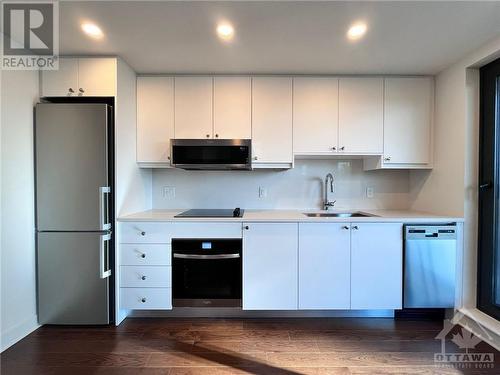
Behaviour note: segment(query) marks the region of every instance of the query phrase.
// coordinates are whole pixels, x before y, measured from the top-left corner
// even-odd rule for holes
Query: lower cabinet
[[[351,309],[402,309],[402,270],[403,266],[402,253],[402,224],[398,223],[352,223],[351,228]]]
[[[172,297],[171,288],[120,288],[120,305],[122,309],[139,310],[143,309],[150,310],[161,309],[163,310],[172,308]]]
[[[244,310],[341,310],[398,309],[402,308],[402,240],[403,232],[401,223],[355,223],[321,222],[301,223],[253,222],[243,223],[243,231],[240,223],[216,223],[204,224],[202,230],[199,223],[139,223],[123,223],[119,257],[120,308],[133,310],[146,309],[172,309],[171,252],[170,238],[174,236],[179,238],[200,237],[201,232],[209,238],[238,238],[243,233],[242,286],[243,290],[242,305]]]
[[[297,310],[298,304],[298,223],[243,223],[243,310]]]
[[[299,228],[299,309],[350,309],[350,223],[300,223]]]
[[[172,296],[171,239],[173,231],[173,224],[161,222],[120,222],[118,256],[119,266],[116,271],[119,279],[119,308],[127,310],[165,310],[172,309]]]

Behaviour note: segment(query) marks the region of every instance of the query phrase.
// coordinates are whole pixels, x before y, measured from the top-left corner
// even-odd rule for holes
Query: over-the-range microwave
[[[228,139],[224,140],[214,139],[173,139],[171,142],[171,163],[173,167],[188,170],[251,170],[251,140],[247,139]]]

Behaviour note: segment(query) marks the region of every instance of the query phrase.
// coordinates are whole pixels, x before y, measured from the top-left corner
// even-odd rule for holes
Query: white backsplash
[[[294,169],[282,171],[268,170],[246,171],[187,171],[172,169],[158,169],[153,171],[153,209],[181,208],[231,208],[238,207],[250,209],[320,209],[323,199],[324,176],[331,171],[335,177],[335,191],[330,198],[337,200],[336,208],[357,209],[379,208],[390,209],[404,209],[410,207],[409,171],[389,170],[363,171],[362,160],[296,160]],[[175,197],[169,197],[164,192],[166,187],[175,189]],[[366,198],[366,187],[373,187],[373,198]],[[259,198],[259,187],[265,188],[267,194],[266,198]]]

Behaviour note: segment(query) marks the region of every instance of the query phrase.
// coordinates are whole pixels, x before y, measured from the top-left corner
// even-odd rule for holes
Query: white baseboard
[[[2,352],[22,339],[40,327],[37,316],[33,315],[32,317],[17,325],[6,330],[1,332],[1,345],[0,352]]]
[[[500,351],[500,322],[476,308],[469,309],[463,308],[458,311],[466,316],[457,322],[459,324],[490,345]]]

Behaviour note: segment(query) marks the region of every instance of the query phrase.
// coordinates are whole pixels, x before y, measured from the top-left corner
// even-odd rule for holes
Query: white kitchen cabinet
[[[295,77],[293,81],[293,151],[295,155],[320,155],[324,154],[329,155],[336,152],[338,148],[338,78],[334,78],[322,77],[318,78],[306,77]]]
[[[175,77],[175,139],[208,139],[212,138],[213,130],[213,77]]]
[[[110,96],[116,96],[116,90],[117,64],[116,58],[60,58],[59,63],[59,70],[51,71],[41,71],[41,96]]]
[[[41,71],[41,96],[45,97],[66,96],[77,96],[78,92],[78,58],[59,58],[59,70],[45,70]]]
[[[174,138],[174,78],[170,77],[137,77],[137,162],[142,166],[169,166],[170,162],[170,140]]]
[[[383,78],[374,77],[368,78],[361,78],[348,77],[339,79],[339,151],[351,154],[383,154],[383,96],[384,86]]]
[[[297,288],[298,278],[298,223],[244,223],[243,238],[243,310],[296,310],[298,302],[298,292]]]
[[[251,77],[214,77],[214,124],[213,137],[217,139],[251,139]]]
[[[120,243],[125,244],[167,244],[171,243],[173,228],[174,223],[164,222],[143,222],[140,221],[136,222],[120,222]]]
[[[153,287],[164,288],[171,287],[171,266],[120,266],[120,287],[138,287],[142,288]]]
[[[120,295],[121,307],[122,309],[141,310],[168,310],[172,309],[172,292],[171,288],[120,288]]]
[[[402,305],[402,242],[402,224],[398,223],[352,223],[351,228],[351,309],[400,309]]]
[[[116,58],[78,58],[78,72],[79,92],[84,96],[115,96],[116,92]]]
[[[350,309],[350,223],[299,223],[299,309]]]
[[[120,247],[120,265],[129,266],[171,266],[171,244],[120,244],[119,249]]]
[[[433,79],[429,77],[400,77],[396,78],[385,78],[384,123],[384,151],[383,160],[384,164],[426,164],[430,162],[431,131],[433,102],[434,98],[433,91]]]
[[[252,80],[252,144],[253,166],[257,168],[261,167],[280,168],[292,167],[293,161],[292,138],[292,78],[288,77],[254,77]]]

